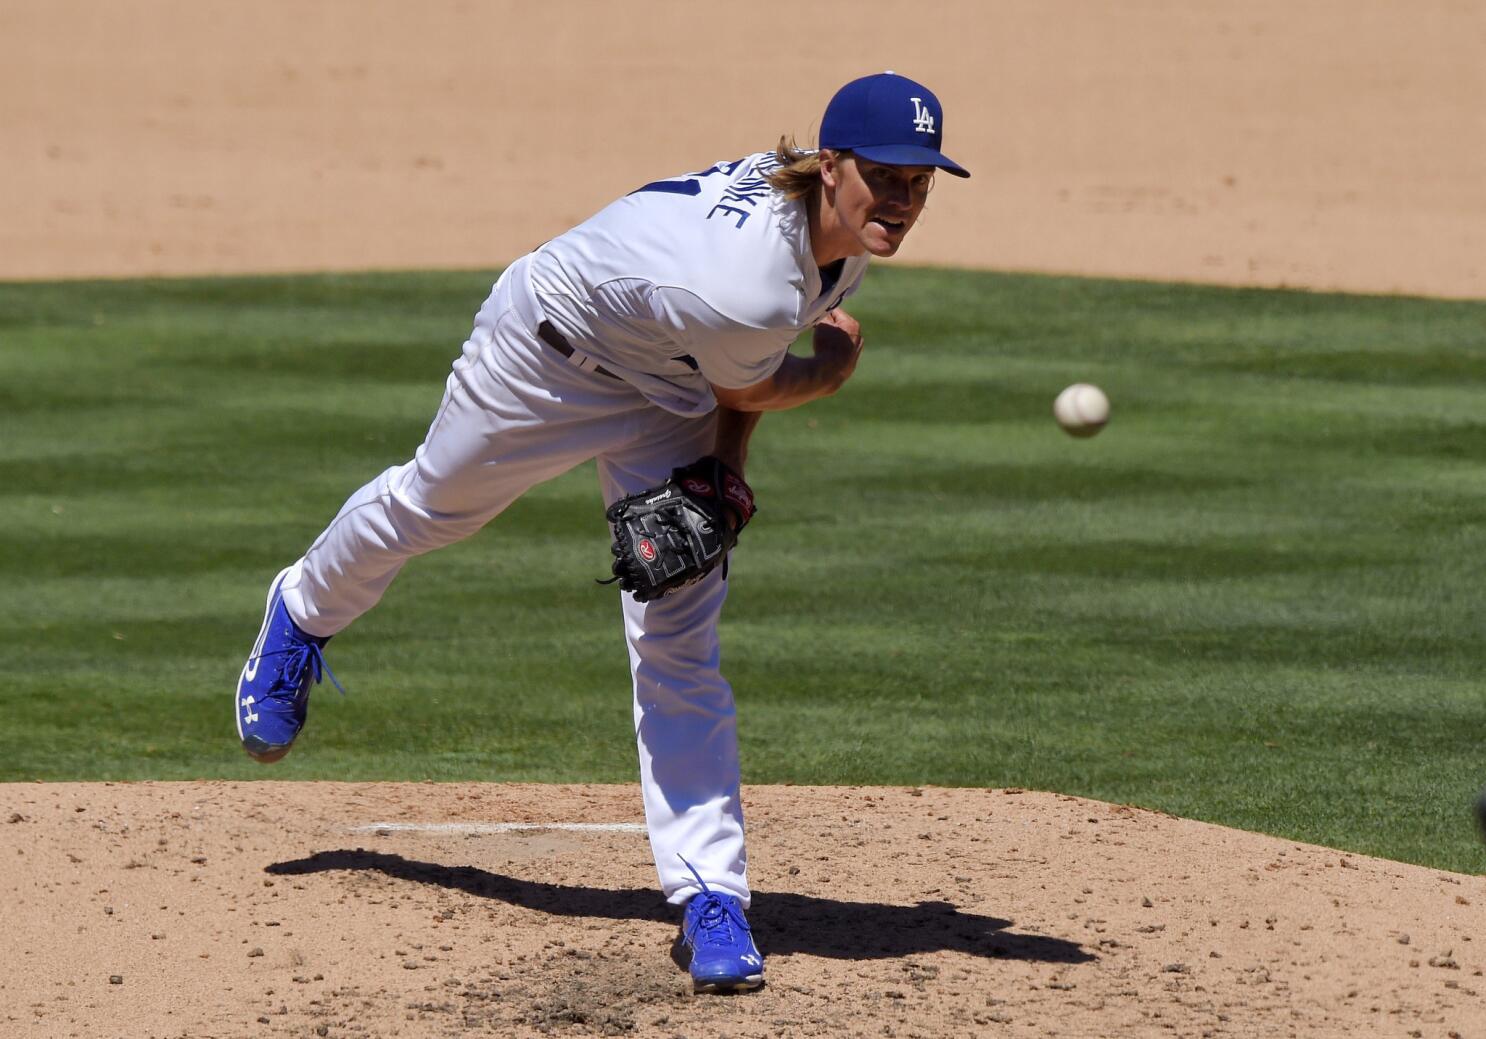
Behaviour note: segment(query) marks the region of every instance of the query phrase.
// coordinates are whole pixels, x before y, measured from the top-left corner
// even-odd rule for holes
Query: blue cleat
[[[754,942],[739,900],[735,896],[711,891],[692,868],[702,890],[686,903],[682,937],[692,956],[689,968],[695,992],[706,993],[747,991],[763,985],[763,959]]]
[[[327,675],[338,690],[345,693],[323,658],[322,649],[330,637],[316,637],[301,630],[288,615],[279,589],[290,568],[281,571],[270,586],[263,624],[239,680],[235,701],[236,723],[243,749],[260,763],[274,763],[286,755],[306,721],[309,688]]]

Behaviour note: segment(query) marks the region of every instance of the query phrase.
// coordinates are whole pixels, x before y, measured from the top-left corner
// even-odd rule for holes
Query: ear
[[[820,171],[822,183],[828,188],[833,190],[838,186],[839,170],[839,154],[833,150],[822,148],[820,152]]]

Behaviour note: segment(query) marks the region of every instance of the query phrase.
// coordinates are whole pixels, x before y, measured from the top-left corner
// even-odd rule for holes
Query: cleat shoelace
[[[700,911],[695,914],[693,925],[686,939],[695,946],[700,945],[731,949],[737,942],[733,928],[734,922],[742,923],[736,919],[736,911],[716,895],[709,892],[704,892],[700,897],[704,900]]]
[[[695,878],[701,889],[701,894],[694,897],[702,900],[691,926],[685,934],[685,940],[694,946],[700,944],[731,949],[738,941],[735,926],[745,934],[749,932],[749,927],[739,911],[709,888],[692,865],[683,858],[683,862]]]
[[[319,684],[323,677],[328,677],[335,688],[344,696],[346,691],[334,674],[324,657],[320,644],[308,641],[293,650],[286,650],[261,655],[258,659],[265,659],[270,656],[281,655],[289,656],[277,682],[270,693],[279,689],[285,689],[298,695],[302,687],[307,688],[309,684]],[[310,683],[305,683],[306,671],[309,672]]]

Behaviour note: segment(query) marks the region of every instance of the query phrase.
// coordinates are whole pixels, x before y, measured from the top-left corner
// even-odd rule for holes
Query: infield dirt
[[[782,132],[812,143],[824,102],[845,79],[890,67],[928,83],[945,102],[945,150],[975,173],[968,183],[942,183],[902,254],[911,263],[1483,298],[1486,286],[1486,11],[1477,0],[1148,0],[1093,5],[1082,0],[756,2],[745,6],[658,0],[638,4],[356,0],[202,3],[198,0],[13,0],[0,4],[0,278],[288,270],[501,266],[640,184],[772,146]]]

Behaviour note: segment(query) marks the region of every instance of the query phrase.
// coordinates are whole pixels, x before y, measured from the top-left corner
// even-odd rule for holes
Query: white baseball
[[[1053,413],[1060,426],[1069,434],[1076,437],[1090,437],[1098,433],[1108,421],[1110,410],[1109,400],[1103,391],[1095,385],[1086,383],[1076,383],[1069,386],[1060,393],[1054,402]]]

